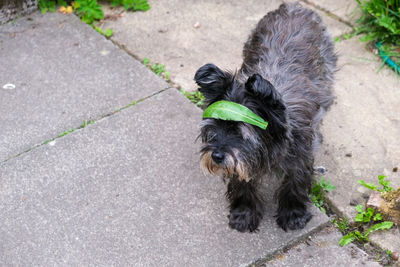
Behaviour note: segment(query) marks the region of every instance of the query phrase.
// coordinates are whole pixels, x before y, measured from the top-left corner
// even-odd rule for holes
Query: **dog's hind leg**
[[[231,178],[228,187],[226,194],[228,201],[229,199],[230,205],[229,226],[241,232],[249,231],[251,232],[256,231],[263,216],[264,208],[263,201],[257,190],[257,183],[255,180],[251,180],[248,182],[244,181],[240,181],[236,178]]]

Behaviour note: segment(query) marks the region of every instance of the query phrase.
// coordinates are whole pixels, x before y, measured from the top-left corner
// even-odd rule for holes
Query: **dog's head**
[[[285,140],[287,128],[285,107],[279,94],[271,83],[257,74],[250,76],[245,83],[238,82],[234,74],[223,71],[213,64],[206,64],[195,73],[195,80],[199,87],[199,91],[203,94],[208,105],[220,100],[225,100],[238,103],[248,108],[268,122],[267,130],[242,122],[206,118],[202,121],[200,137],[203,143],[201,153],[201,164],[203,171],[226,178],[236,177],[240,180],[248,181],[254,176],[268,168],[272,158],[277,157],[277,147]]]

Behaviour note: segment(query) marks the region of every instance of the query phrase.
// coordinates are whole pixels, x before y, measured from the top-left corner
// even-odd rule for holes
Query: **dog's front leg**
[[[241,232],[249,231],[251,232],[256,231],[263,216],[264,209],[263,202],[260,196],[258,195],[257,182],[251,179],[249,182],[244,181],[240,181],[236,178],[231,178],[228,186],[226,195],[230,205],[229,226]]]
[[[277,224],[286,231],[288,227],[290,230],[302,229],[311,218],[312,216],[307,210],[307,203],[309,202],[309,198],[308,193],[311,182],[311,174],[300,174],[298,173],[291,176],[285,177],[284,181],[279,189],[278,194],[278,211],[276,217]]]

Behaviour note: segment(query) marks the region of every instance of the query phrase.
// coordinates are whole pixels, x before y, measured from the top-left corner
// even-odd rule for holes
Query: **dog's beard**
[[[201,161],[201,167],[204,174],[209,173],[212,175],[218,176],[224,178],[224,179],[235,178],[239,179],[241,181],[243,180],[247,182],[251,180],[246,166],[242,161],[235,159],[231,154],[226,154],[226,156],[223,164],[218,164],[213,161],[212,157],[212,153],[213,152],[209,151],[202,154]],[[236,152],[235,154],[237,154],[237,150]]]

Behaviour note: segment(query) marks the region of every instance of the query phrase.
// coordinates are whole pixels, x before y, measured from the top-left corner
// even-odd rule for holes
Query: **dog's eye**
[[[208,132],[206,135],[206,141],[209,142],[215,141],[216,139],[217,134],[214,132]]]

